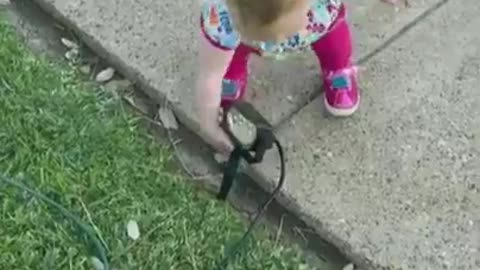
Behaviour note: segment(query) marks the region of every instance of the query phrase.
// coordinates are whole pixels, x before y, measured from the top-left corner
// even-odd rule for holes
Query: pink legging
[[[351,64],[352,46],[351,35],[348,23],[346,22],[345,7],[343,6],[336,21],[330,28],[328,33],[320,39],[312,44],[311,46],[318,59],[323,72],[330,71],[334,71],[349,67]],[[248,71],[247,67],[250,54],[254,53],[258,54],[257,50],[246,45],[241,44],[236,50],[229,66],[223,80],[223,87],[233,83],[235,84],[235,88],[240,89],[240,99],[244,96],[248,78]],[[234,100],[222,99],[222,107],[228,107]]]

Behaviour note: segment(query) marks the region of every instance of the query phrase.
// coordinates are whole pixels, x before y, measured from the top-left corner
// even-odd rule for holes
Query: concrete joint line
[[[416,18],[406,25],[391,37],[376,48],[371,52],[364,56],[360,58],[357,62],[358,65],[362,65],[366,63],[371,59],[379,54],[389,47],[392,44],[421,22],[430,16],[440,8],[451,0],[442,0],[428,9]]]
[[[424,20],[430,16],[443,6],[451,0],[442,0],[437,3],[428,9],[402,28],[396,33],[373,50],[357,60],[356,63],[358,65],[363,65],[381,53],[389,47],[400,38]],[[312,93],[308,100],[289,115],[280,121],[275,127],[276,128],[281,126],[290,120],[298,114],[303,108],[307,106],[312,102],[320,95],[321,91],[317,90]]]

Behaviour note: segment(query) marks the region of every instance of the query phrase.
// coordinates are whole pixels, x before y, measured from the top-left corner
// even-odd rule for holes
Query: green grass
[[[160,146],[142,127],[140,120],[125,112],[119,102],[80,78],[74,69],[65,64],[55,63],[34,55],[20,43],[12,29],[0,21],[0,174],[20,178],[27,184],[57,200],[87,223],[91,219],[107,244],[110,262],[114,269],[212,269],[215,260],[222,255],[226,247],[241,236],[246,226],[229,207],[194,189],[180,173],[173,170],[173,156],[168,146]],[[89,261],[89,250],[77,235],[72,224],[43,203],[25,193],[0,184],[0,269],[93,269]],[[233,263],[231,269],[306,269],[300,252],[295,248],[278,245],[261,231],[257,231],[254,239],[248,243],[249,250]],[[126,223],[131,219],[138,221],[142,234],[139,240],[133,241],[126,236]]]

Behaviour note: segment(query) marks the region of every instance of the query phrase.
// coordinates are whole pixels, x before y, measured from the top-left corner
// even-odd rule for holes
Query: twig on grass
[[[110,250],[106,242],[103,237],[101,232],[98,228],[93,221],[93,220],[89,211],[82,199],[79,197],[77,198],[81,205],[85,213],[90,224],[93,228],[99,239],[106,249],[109,254],[110,252]]]

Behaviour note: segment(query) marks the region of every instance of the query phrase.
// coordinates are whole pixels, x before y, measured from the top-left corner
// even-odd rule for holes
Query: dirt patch
[[[56,57],[64,54],[65,50],[59,41],[61,37],[66,34],[64,28],[57,24],[46,15],[38,11],[38,7],[33,6],[28,0],[14,0],[10,2],[9,1],[1,0],[7,2],[5,6],[8,12],[6,12],[7,18],[16,28],[19,34],[24,38],[25,42],[34,52],[47,55],[51,57]]]

